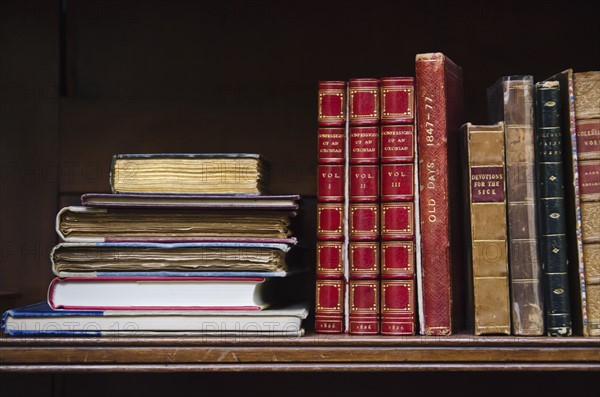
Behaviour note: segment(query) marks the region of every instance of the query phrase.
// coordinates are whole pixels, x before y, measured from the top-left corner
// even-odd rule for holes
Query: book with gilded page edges
[[[257,154],[118,154],[113,157],[111,168],[110,181],[112,193],[162,193],[185,194],[264,194],[268,178],[268,167],[263,157]]]
[[[551,81],[538,82],[535,86],[535,124],[537,179],[538,194],[537,199],[539,226],[540,259],[544,277],[546,334],[553,336],[567,336],[572,334],[568,265],[569,250],[566,230],[567,226],[565,200],[565,183],[563,161],[563,137],[560,120],[561,98],[559,81]]]
[[[510,300],[508,270],[508,256],[506,214],[504,143],[504,126],[501,122],[490,126],[467,124],[463,126],[465,174],[465,194],[468,226],[466,236],[469,243],[468,257],[469,292],[468,324],[474,328],[475,335],[496,334],[510,335]]]
[[[536,206],[536,178],[534,124],[534,89],[532,76],[506,76],[497,81],[492,87],[488,88],[488,111],[491,122],[505,121],[505,146],[509,255],[509,262],[511,286],[512,320],[512,330],[514,335],[544,335],[544,303],[542,289],[542,273],[539,258],[537,211]]]
[[[417,267],[419,286],[420,333],[428,335],[447,335],[460,326],[463,316],[463,289],[460,285],[464,270],[463,217],[461,183],[460,144],[460,127],[463,123],[463,98],[462,69],[440,52],[416,55],[416,83],[417,133],[419,164],[421,245],[421,265]]]
[[[585,271],[585,292],[587,303],[587,318],[586,335],[595,336],[600,336],[600,71],[574,73],[574,93],[578,160],[583,251],[583,259]]]

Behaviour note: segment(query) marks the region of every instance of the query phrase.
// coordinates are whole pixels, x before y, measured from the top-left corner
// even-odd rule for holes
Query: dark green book
[[[566,232],[565,188],[564,184],[562,142],[560,111],[561,106],[560,89],[560,84],[556,81],[546,81],[535,84],[535,98],[536,126],[535,131],[538,186],[538,210],[540,259],[542,264],[544,285],[546,328],[547,335],[558,336],[569,336],[572,332],[569,293],[568,260],[568,248]]]

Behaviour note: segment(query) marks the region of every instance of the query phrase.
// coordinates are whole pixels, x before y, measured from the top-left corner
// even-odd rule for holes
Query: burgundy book
[[[414,274],[415,252],[415,183],[416,179],[414,121],[414,77],[390,77],[381,79],[380,97],[381,101],[381,164],[380,168],[381,180],[381,280],[380,284],[381,300],[381,334],[386,335],[415,335],[415,278]]]
[[[345,208],[347,184],[346,179],[346,167],[347,107],[346,103],[347,89],[346,81],[320,81],[319,86],[318,119],[318,169],[317,204],[316,291],[315,330],[319,333],[340,333],[344,331],[345,285]]]
[[[419,289],[421,333],[427,335],[451,335],[453,327],[457,327],[462,319],[461,290],[458,285],[462,276],[464,244],[462,238],[462,224],[463,220],[461,192],[460,145],[459,129],[463,121],[463,102],[462,69],[441,53],[430,53],[416,55],[416,97],[419,165],[421,246],[422,258],[421,268],[417,269],[420,274],[421,289]]]
[[[364,79],[352,79],[349,83],[349,99],[350,111],[349,120],[349,239],[348,252],[349,268],[349,334],[379,334],[379,328],[379,225],[379,134],[379,80],[367,78]]]

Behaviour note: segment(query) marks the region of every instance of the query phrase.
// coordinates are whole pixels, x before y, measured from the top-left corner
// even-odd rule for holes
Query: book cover
[[[565,196],[563,162],[563,141],[560,118],[561,103],[560,84],[556,81],[545,81],[535,84],[535,124],[537,179],[538,194],[537,201],[539,229],[540,259],[544,275],[545,311],[546,334],[553,336],[569,336],[572,332],[570,306],[570,293],[568,269],[569,248],[567,244]]]
[[[509,250],[509,262],[511,286],[512,321],[512,332],[516,335],[544,335],[544,313],[541,265],[539,259],[538,232],[538,224],[536,202],[536,176],[533,102],[534,102],[533,76],[507,76],[502,78],[494,85],[488,89],[488,107],[490,122],[504,121],[505,129],[505,149]]]
[[[510,335],[510,300],[508,270],[508,256],[506,211],[504,140],[504,126],[501,122],[490,126],[467,124],[463,126],[464,146],[466,211],[469,215],[467,232],[469,265],[468,269],[469,279],[469,324],[474,330],[475,335],[498,334]]]
[[[52,280],[48,289],[48,304],[53,309],[78,310],[250,310],[261,310],[275,304],[282,304],[293,297],[280,294],[292,283],[293,278],[237,277],[100,277],[56,278]]]
[[[348,184],[347,180],[348,160],[346,153],[348,149],[347,90],[347,83],[343,81],[320,81],[318,89],[319,93],[318,112],[318,146],[317,217],[315,331],[319,333],[341,333],[345,331],[345,285],[347,277],[346,245],[346,207]]]
[[[574,92],[577,148],[579,173],[583,252],[583,257],[585,273],[585,293],[587,301],[587,335],[594,336],[600,336],[600,71],[574,73]]]
[[[381,305],[380,327],[382,335],[414,335],[415,331],[416,310],[415,299],[415,241],[417,224],[415,216],[415,188],[418,188],[417,177],[414,105],[414,93],[415,83],[413,77],[386,77],[381,79],[380,95],[381,101],[381,163],[380,167],[381,183],[380,199],[381,275],[380,285]]]
[[[265,210],[279,210],[292,212],[298,210],[299,195],[231,195],[157,194],[126,194],[86,193],[81,196],[81,204],[86,207],[115,208],[150,208],[163,209],[167,208],[182,209],[227,210],[244,210],[249,209],[258,211]]]
[[[136,337],[149,335],[208,336],[299,336],[303,335],[302,322],[308,315],[308,310],[301,305],[259,311],[253,310],[246,311],[240,310],[231,311],[223,310],[214,311],[206,310],[201,311],[195,310],[103,310],[87,311],[69,310],[53,310],[45,301],[28,306],[14,309],[4,312],[0,327],[5,334],[15,336],[121,336]]]
[[[349,218],[349,229],[348,256],[349,268],[348,301],[348,330],[350,334],[379,334],[379,274],[380,270],[379,255],[379,206],[380,178],[379,153],[380,129],[379,125],[380,115],[379,80],[370,78],[350,79],[349,86],[350,109],[349,118],[349,192],[348,202]]]
[[[421,238],[421,267],[418,271],[420,276],[420,332],[427,335],[448,335],[459,326],[464,316],[462,289],[460,285],[464,267],[462,230],[464,217],[462,212],[461,175],[459,151],[460,143],[459,129],[463,122],[463,98],[462,69],[440,52],[416,55],[416,89],[417,133],[419,164],[419,195]]]

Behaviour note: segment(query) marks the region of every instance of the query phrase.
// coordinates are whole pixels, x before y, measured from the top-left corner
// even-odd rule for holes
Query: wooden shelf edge
[[[128,365],[117,365],[113,364],[101,365],[0,365],[0,372],[34,372],[38,373],[51,372],[55,373],[122,372],[132,373],[145,372],[268,372],[276,371],[287,372],[441,372],[514,372],[518,371],[547,372],[600,372],[600,363],[592,364],[554,363],[503,363],[471,364],[465,363],[457,364],[453,363],[431,364],[413,363],[373,364],[338,364],[304,363],[300,364],[286,363],[280,364],[272,363],[268,364],[182,364],[147,365],[136,364]]]

